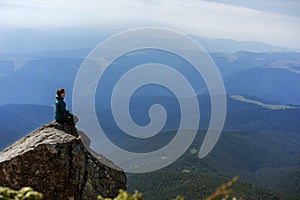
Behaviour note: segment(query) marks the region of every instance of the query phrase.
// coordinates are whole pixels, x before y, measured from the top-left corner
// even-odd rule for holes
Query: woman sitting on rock
[[[75,126],[75,124],[78,120],[78,116],[72,114],[70,111],[66,109],[66,104],[64,100],[65,96],[66,96],[66,92],[65,92],[64,88],[61,88],[57,90],[56,95],[56,101],[55,105],[56,109],[55,114],[55,120],[60,124],[68,123],[69,124]]]

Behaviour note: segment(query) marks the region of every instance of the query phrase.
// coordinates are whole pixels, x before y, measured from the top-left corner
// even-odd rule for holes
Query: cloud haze
[[[213,38],[227,38],[239,40],[258,41],[293,49],[299,49],[300,37],[300,16],[295,12],[299,7],[300,4],[295,1],[283,1],[275,0],[274,5],[268,0],[264,3],[260,4],[255,0],[252,6],[250,3],[242,5],[239,1],[226,1],[222,0],[210,1],[188,0],[156,0],[152,1],[148,0],[116,0],[112,1],[96,0],[78,0],[74,1],[68,0],[63,1],[57,0],[46,0],[42,1],[36,0],[0,0],[0,29],[30,28],[35,29],[46,29],[67,27],[100,29],[103,28],[117,31],[132,28],[146,26],[159,26],[166,27],[178,30],[188,34],[195,34],[206,37]],[[281,5],[286,10],[279,9]],[[289,5],[285,7],[282,5]]]

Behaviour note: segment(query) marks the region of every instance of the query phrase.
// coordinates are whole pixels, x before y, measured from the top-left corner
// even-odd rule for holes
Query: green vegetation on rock
[[[0,187],[0,200],[38,200],[43,199],[43,194],[40,193],[35,191],[31,188],[30,187],[26,187],[22,188],[18,191],[13,190],[6,187]],[[216,200],[220,198],[225,199],[223,200],[229,199],[232,192],[231,188],[238,178],[234,176],[234,178],[225,184],[223,184],[215,190],[215,192],[205,199],[208,200]],[[134,192],[134,194],[130,194],[125,190],[120,189],[119,192],[118,196],[114,198],[105,198],[101,196],[98,196],[98,200],[142,200],[143,198],[143,194],[137,191]],[[180,196],[177,196],[174,200],[184,200],[184,198]],[[237,199],[234,197],[232,197],[232,200]]]
[[[6,187],[0,187],[0,200],[38,200],[43,198],[43,194],[40,193],[33,190],[32,188],[28,187],[24,187],[17,191],[15,190],[10,189]]]
[[[233,185],[238,179],[238,177],[234,177],[233,179],[217,188],[214,193],[213,193],[204,200],[216,200],[220,199],[225,200],[230,200],[230,199],[234,200],[238,199],[236,197],[232,197],[232,189],[231,189]],[[143,196],[141,192],[135,191],[133,195],[124,190],[119,190],[119,195],[113,199],[111,198],[104,198],[101,196],[98,197],[98,200],[142,200],[143,198]],[[177,196],[174,200],[184,200],[184,197],[180,196]]]

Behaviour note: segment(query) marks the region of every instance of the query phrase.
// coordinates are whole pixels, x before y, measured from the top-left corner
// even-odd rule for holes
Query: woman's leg
[[[68,118],[64,118],[60,120],[56,120],[58,123],[63,125],[65,123],[75,126],[75,125],[74,121],[72,117]]]
[[[62,119],[60,120],[56,120],[56,122],[62,125],[64,123]]]

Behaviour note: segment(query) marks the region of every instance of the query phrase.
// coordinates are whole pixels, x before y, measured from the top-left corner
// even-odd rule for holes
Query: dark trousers
[[[69,117],[71,118],[65,118],[58,120],[55,121],[62,125],[66,123],[71,125],[75,126],[75,121],[74,123],[73,117]]]

